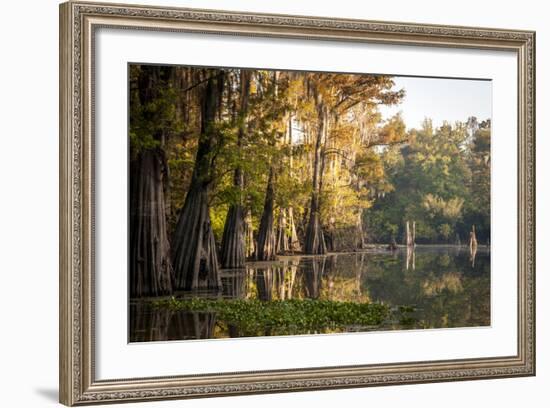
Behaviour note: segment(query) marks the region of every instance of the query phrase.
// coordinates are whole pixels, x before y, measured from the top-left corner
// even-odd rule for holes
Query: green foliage
[[[488,239],[490,232],[490,121],[484,122],[484,128],[472,130],[468,123],[444,124],[437,129],[433,128],[431,121],[426,120],[420,130],[413,129],[409,133],[409,141],[405,146],[392,147],[383,154],[386,174],[392,189],[377,199],[372,209],[363,214],[372,240],[379,242],[386,242],[396,235],[393,225],[399,227],[398,238],[403,240],[405,221],[416,221],[416,242],[421,243],[454,242],[455,236],[459,236],[463,242],[467,242],[471,226],[475,224],[479,240],[484,241]]]
[[[143,150],[162,149],[167,157],[168,169],[166,194],[168,226],[173,229],[191,182],[199,139],[213,135],[215,142],[205,161],[208,166],[210,212],[216,239],[220,239],[229,205],[240,203],[252,216],[252,228],[257,229],[262,212],[269,170],[274,169],[275,212],[292,206],[299,237],[303,239],[313,188],[313,163],[319,123],[319,100],[326,115],[326,132],[321,141],[322,170],[319,197],[322,228],[355,228],[360,218],[371,241],[388,242],[393,238],[402,242],[405,220],[415,220],[417,243],[453,242],[457,234],[466,242],[471,225],[476,225],[480,242],[488,242],[490,235],[490,120],[479,123],[475,118],[437,128],[427,119],[421,128],[408,131],[400,115],[382,121],[379,106],[398,104],[405,94],[405,90],[395,90],[392,76],[249,70],[250,88],[246,112],[241,111],[243,76],[240,69],[211,69],[130,65],[130,122],[129,133],[132,159]],[[223,71],[225,80],[217,120],[202,134],[201,126],[201,92],[208,77]],[[243,173],[243,185],[235,184],[235,169]]]
[[[211,312],[216,314],[218,320],[230,325],[236,325],[240,330],[242,335],[262,332],[268,328],[272,330],[271,334],[301,333],[336,330],[349,326],[380,326],[390,315],[390,308],[384,304],[370,303],[343,302],[326,300],[298,299],[270,301],[266,302],[254,299],[242,300],[214,300],[197,298],[189,299],[179,299],[171,298],[167,300],[157,301],[153,303],[155,307],[190,311]]]
[[[446,223],[445,224],[441,224],[438,229],[439,232],[441,236],[444,240],[448,241],[451,236],[452,232],[452,226]]]
[[[429,193],[424,196],[422,203],[423,208],[426,210],[426,214],[432,219],[438,217],[451,220],[459,218],[461,215],[464,199],[460,197],[454,197],[447,200]]]
[[[229,208],[229,204],[219,204],[221,205],[213,206],[210,210],[211,225],[217,242],[221,242],[222,237],[225,223],[226,215]]]
[[[161,147],[165,139],[171,135],[183,132],[186,126],[184,122],[180,120],[176,111],[176,103],[178,96],[178,91],[169,79],[171,68],[165,67],[130,65],[130,125],[129,134],[132,153],[137,155],[141,150],[153,149]]]

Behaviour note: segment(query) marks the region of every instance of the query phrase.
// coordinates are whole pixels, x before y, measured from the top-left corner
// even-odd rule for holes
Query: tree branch
[[[183,93],[187,92],[208,81],[211,79],[213,79],[225,74],[225,73],[226,72],[222,71],[217,74],[206,78],[205,79],[200,81],[181,91]]]
[[[325,149],[322,153],[323,156],[327,156],[331,154],[335,154],[340,156],[346,160],[351,160],[346,156],[345,152],[340,149],[333,148],[331,149]]]

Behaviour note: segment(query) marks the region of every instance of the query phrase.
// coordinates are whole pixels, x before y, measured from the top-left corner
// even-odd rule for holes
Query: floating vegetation
[[[179,299],[171,298],[152,302],[153,307],[182,311],[208,312],[216,314],[217,321],[222,324],[238,328],[239,336],[257,335],[268,331],[270,335],[305,333],[318,333],[339,332],[346,328],[380,326],[392,315],[390,309],[387,305],[376,303],[362,303],[308,299],[277,300],[268,302],[251,299],[246,300],[208,299],[195,298],[191,299]]]

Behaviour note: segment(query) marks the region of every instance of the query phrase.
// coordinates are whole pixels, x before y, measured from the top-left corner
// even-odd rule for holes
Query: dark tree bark
[[[246,255],[246,250],[244,218],[244,209],[241,202],[231,204],[227,215],[222,239],[221,250],[221,262],[222,268],[243,268],[245,264]],[[239,118],[239,126],[237,144],[237,148],[240,149],[247,130],[246,120],[248,112],[248,105],[250,89],[251,73],[245,70],[241,70],[240,80],[241,84],[241,94]],[[244,182],[242,168],[236,167],[234,177],[234,184],[237,189],[242,190]]]
[[[170,249],[167,230],[163,187],[166,173],[166,164],[163,151],[159,150],[144,150],[131,164],[131,181],[130,194],[131,198],[130,219],[130,293],[132,297],[155,296],[171,294],[173,286],[173,273],[170,260]]]
[[[214,337],[214,329],[216,325],[216,314],[212,312],[182,311],[173,312],[173,314],[168,332],[168,336],[167,340],[179,340],[210,339]]]
[[[256,248],[256,259],[264,261],[269,260],[275,260],[276,240],[275,230],[273,226],[274,212],[274,191],[273,182],[274,172],[273,168],[270,168],[263,211],[261,219]]]
[[[325,254],[327,251],[326,245],[320,221],[320,216],[319,199],[316,193],[312,194],[310,215],[306,231],[305,246],[305,253],[308,254],[317,254],[315,255]]]
[[[248,275],[246,269],[240,269],[224,275],[222,278],[222,282],[223,288],[222,294],[224,298],[235,299],[245,299],[247,294],[247,279]]]
[[[208,198],[212,177],[212,172],[215,160],[215,150],[219,141],[219,135],[215,126],[216,119],[219,115],[221,95],[223,95],[224,81],[223,70],[207,79],[203,88],[201,104],[201,131],[190,188],[188,192],[176,226],[173,242],[174,248],[173,263],[176,279],[176,288],[184,290],[205,289],[214,289],[221,290],[221,283],[214,236],[210,219]]]
[[[243,207],[239,204],[232,204],[228,211],[223,232],[221,250],[221,264],[223,269],[230,269],[243,268],[245,264],[245,251],[244,222]]]
[[[323,165],[322,144],[326,131],[326,122],[327,116],[320,96],[317,92],[316,98],[316,102],[318,117],[318,128],[315,143],[313,169],[313,185],[308,223],[306,231],[305,242],[305,247],[304,249],[306,254],[325,254],[327,251],[320,220],[320,200],[322,169]]]
[[[312,299],[317,299],[320,297],[321,281],[323,275],[325,271],[325,267],[326,257],[319,258],[313,258],[311,261],[311,268],[304,271],[305,291],[306,297]]]
[[[153,308],[149,305],[144,303],[136,303],[129,306],[130,310],[129,317],[130,322],[129,339],[130,342],[140,342],[165,341],[169,339],[168,332],[171,326],[171,322],[173,311],[165,309],[159,309]]]
[[[129,245],[130,297],[155,296],[170,294],[173,288],[173,273],[170,260],[170,249],[166,219],[165,189],[167,184],[168,169],[163,148],[165,140],[163,132],[159,129],[150,136],[159,144],[154,148],[143,148],[138,151],[132,146],[130,168],[130,241]],[[158,98],[158,88],[160,81],[171,75],[171,69],[162,69],[156,66],[142,66],[138,78],[136,101],[140,106],[147,106]],[[154,123],[159,120],[150,112],[144,119]]]
[[[265,269],[257,270],[255,277],[258,294],[258,299],[262,301],[269,301],[273,300],[273,284],[274,286],[273,267],[268,267]]]

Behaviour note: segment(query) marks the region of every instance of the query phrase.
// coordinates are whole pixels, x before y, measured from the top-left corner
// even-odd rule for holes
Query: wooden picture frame
[[[157,7],[79,2],[71,1],[60,5],[60,311],[60,401],[67,405],[155,400],[295,391],[462,380],[530,376],[535,375],[535,32],[526,31],[384,22]],[[345,366],[247,372],[99,380],[95,377],[94,262],[94,63],[95,31],[101,27],[170,32],[192,32],[278,38],[442,47],[453,49],[504,50],[517,54],[518,127],[517,132],[518,165],[517,180],[518,185],[517,344],[517,354],[484,358]]]

